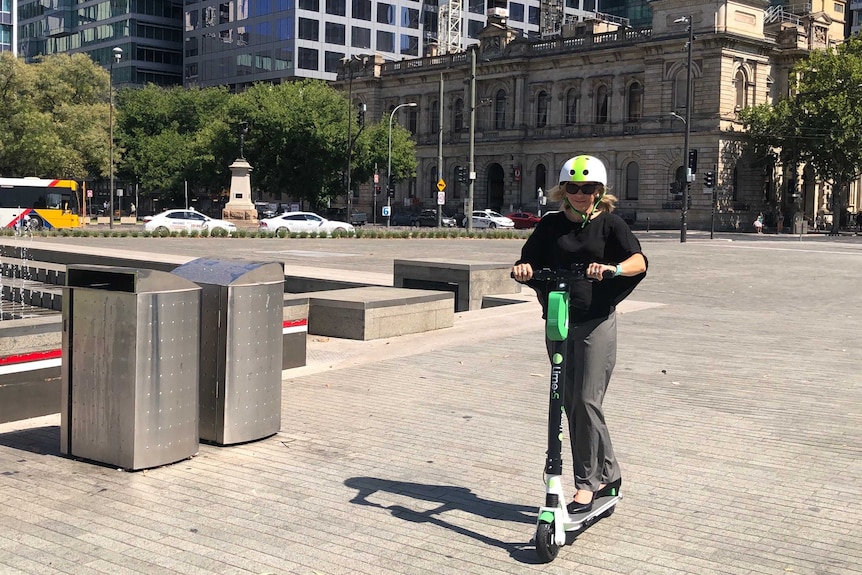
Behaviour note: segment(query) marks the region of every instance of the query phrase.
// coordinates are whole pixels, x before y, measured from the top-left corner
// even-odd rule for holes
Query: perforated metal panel
[[[64,295],[63,371],[63,401],[61,413],[61,451],[79,457],[132,470],[164,465],[193,455],[199,450],[198,428],[200,288],[193,283],[161,272],[92,266],[77,273],[70,268],[70,280],[83,284],[67,286]]]
[[[195,282],[202,288],[200,391],[200,439],[223,445],[256,440],[279,432],[281,424],[281,405],[282,331],[284,276],[281,263],[269,263],[226,261],[201,258],[178,267],[172,273]]]
[[[232,310],[227,319],[227,341],[233,343],[227,346],[227,358],[225,368],[225,402],[233,407],[225,413],[225,443],[233,443],[271,435],[280,430],[281,402],[282,327],[283,284],[258,285],[230,288],[228,292],[228,309]]]

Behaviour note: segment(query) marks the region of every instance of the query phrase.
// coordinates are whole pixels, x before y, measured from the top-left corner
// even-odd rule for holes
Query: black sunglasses
[[[580,184],[572,182],[564,182],[564,188],[566,193],[576,194],[579,193],[586,195],[591,195],[597,192],[601,188],[601,184],[595,183]]]

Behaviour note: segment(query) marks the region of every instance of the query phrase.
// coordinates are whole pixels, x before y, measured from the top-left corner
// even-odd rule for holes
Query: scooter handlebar
[[[533,271],[532,279],[538,281],[564,281],[583,280],[594,281],[594,279],[586,276],[586,264],[574,264],[571,269],[556,269],[542,268]],[[613,270],[605,270],[602,275],[602,279],[610,279],[616,276]],[[514,273],[510,273],[510,277],[514,278]]]

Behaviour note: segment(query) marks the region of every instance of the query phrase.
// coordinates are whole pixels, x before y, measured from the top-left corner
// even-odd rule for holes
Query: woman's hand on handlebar
[[[514,265],[511,272],[511,276],[517,281],[522,283],[530,280],[533,276],[533,270],[532,266],[528,263],[523,263]]]
[[[593,262],[588,265],[586,271],[586,278],[597,281],[602,281],[602,279],[609,279],[614,277],[616,272],[616,266],[614,266]]]

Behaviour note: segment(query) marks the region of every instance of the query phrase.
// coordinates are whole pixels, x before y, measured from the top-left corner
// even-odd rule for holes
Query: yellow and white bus
[[[0,228],[25,228],[31,230],[70,228],[81,226],[77,182],[70,180],[61,180],[30,178],[0,178]]]

